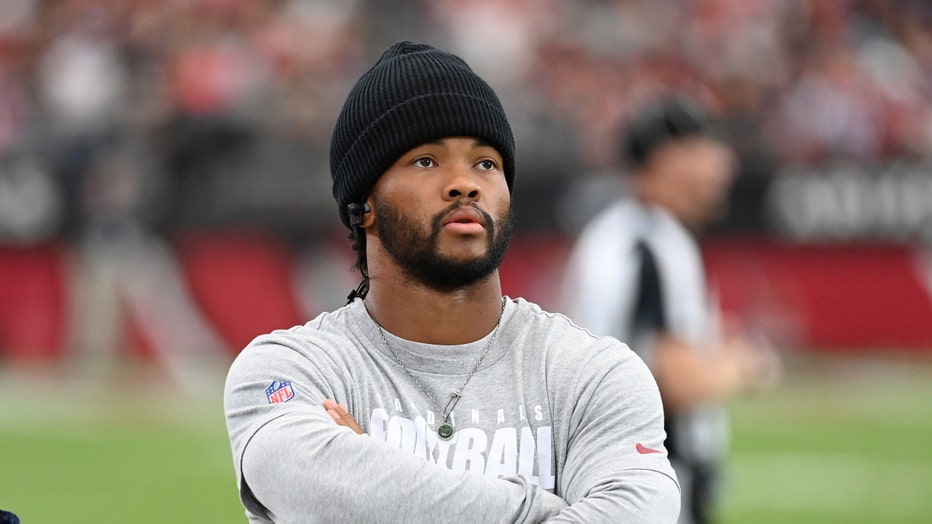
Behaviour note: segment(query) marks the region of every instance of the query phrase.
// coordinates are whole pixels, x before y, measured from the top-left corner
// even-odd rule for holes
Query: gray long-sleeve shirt
[[[508,299],[497,335],[478,369],[462,393],[450,420],[457,432],[448,442],[436,436],[442,412],[398,365],[361,300],[298,327],[258,337],[235,359],[225,387],[225,411],[242,501],[252,522],[590,522],[675,522],[679,509],[679,489],[664,448],[663,414],[657,386],[642,360],[614,338],[595,336],[560,315],[551,314],[522,299]],[[450,346],[416,343],[385,334],[396,354],[427,391],[443,405],[465,379],[493,334],[470,344]],[[345,404],[368,435],[359,435],[334,423],[321,406],[326,397]]]

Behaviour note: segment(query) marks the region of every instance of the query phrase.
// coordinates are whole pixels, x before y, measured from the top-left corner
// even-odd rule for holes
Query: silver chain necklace
[[[384,330],[380,324],[376,322],[381,338],[396,362],[401,366],[403,370],[412,380],[415,386],[434,404],[440,409],[443,419],[437,430],[438,436],[445,441],[452,438],[454,434],[454,428],[449,422],[449,418],[464,389],[478,370],[483,360],[489,351],[497,335],[504,311],[505,305],[505,300],[503,296],[500,314],[487,344],[470,372],[461,386],[452,393],[450,398],[445,406],[441,404],[423,387],[417,378],[400,359],[385,335]]]

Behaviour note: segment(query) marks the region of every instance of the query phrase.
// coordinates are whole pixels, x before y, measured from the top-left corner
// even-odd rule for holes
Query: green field
[[[223,421],[220,378],[207,378],[199,389],[178,391],[145,374],[130,373],[118,380],[78,380],[45,373],[20,373],[0,377],[0,489],[0,508],[18,513],[24,524],[65,523],[217,523],[246,521],[237,497],[231,455]]]
[[[932,523],[932,369],[928,362],[890,362],[851,358],[835,360],[807,360],[794,367],[779,391],[757,398],[731,403],[734,430],[732,452],[725,489],[724,522],[741,523]]]
[[[149,376],[89,382],[47,373],[4,371],[0,379],[0,508],[17,512],[26,524],[77,522],[109,523],[188,522],[208,523],[245,522],[235,491],[231,459],[223,423],[218,379],[207,380],[199,390],[175,391]],[[724,487],[723,523],[932,523],[932,367],[928,364],[879,362],[861,359],[834,361],[808,360],[792,366],[778,391],[731,403],[734,432],[731,458]]]

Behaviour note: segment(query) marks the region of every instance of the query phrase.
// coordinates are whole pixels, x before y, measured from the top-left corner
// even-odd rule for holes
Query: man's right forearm
[[[319,521],[359,521],[414,522],[441,519],[446,522],[540,522],[554,515],[567,506],[563,500],[522,478],[492,478],[466,472],[455,472],[390,447],[379,441],[297,414],[291,414],[271,421],[254,435],[245,449],[242,462],[242,475],[258,501],[269,510],[278,522]],[[297,433],[305,436],[297,441],[294,437]]]

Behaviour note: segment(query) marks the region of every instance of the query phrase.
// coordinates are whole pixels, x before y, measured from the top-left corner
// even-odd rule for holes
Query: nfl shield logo
[[[291,400],[294,396],[294,391],[290,381],[273,381],[269,387],[266,390],[267,397],[270,404],[283,403]]]

